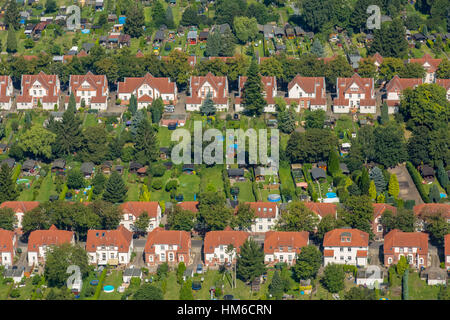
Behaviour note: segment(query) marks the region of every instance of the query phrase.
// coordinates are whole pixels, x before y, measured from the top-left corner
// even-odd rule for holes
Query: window
[[[106,253],[102,253],[102,260],[106,260]]]
[[[149,255],[149,261],[152,262],[153,262],[153,255]]]
[[[182,255],[179,256],[179,260],[180,262],[184,261],[184,256]]]
[[[113,259],[114,257],[114,253],[110,253],[110,258]]]
[[[341,255],[340,260],[344,260],[344,257],[342,256]]]
[[[279,258],[280,261],[283,261],[283,255],[280,255]]]
[[[382,225],[378,225],[377,227],[377,231],[380,232],[384,231],[383,230],[383,226]]]
[[[392,264],[392,259],[390,256],[388,259],[388,264]]]
[[[263,226],[261,225],[259,225],[259,230],[262,230],[263,228]]]
[[[351,252],[351,248],[349,246],[348,248],[348,252]]]
[[[350,259],[353,257],[349,256],[347,258],[348,260],[352,260]]]
[[[160,259],[161,261],[165,261],[166,260],[165,253],[161,253],[160,255]]]
[[[173,253],[169,253],[168,257],[169,259],[169,261],[173,261],[174,260],[174,256]]]
[[[344,248],[342,246],[340,249],[340,252],[343,252],[344,250]]]

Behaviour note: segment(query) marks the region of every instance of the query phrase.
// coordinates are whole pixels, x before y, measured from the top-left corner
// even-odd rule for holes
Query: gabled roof
[[[128,252],[131,244],[133,235],[131,231],[127,230],[123,225],[120,225],[117,230],[88,230],[87,236],[86,247],[86,251],[91,252],[97,252],[97,247],[106,246],[111,246],[118,247],[118,252]]]
[[[356,229],[344,228],[338,228],[340,229],[335,229],[326,233],[324,237],[323,244],[324,247],[367,247],[369,239],[369,234],[360,230]],[[349,241],[342,241],[344,237],[351,240]]]
[[[433,59],[427,52],[422,58],[416,59],[409,59],[409,63],[418,63],[424,67],[427,71],[428,72],[432,73],[436,71],[438,67],[442,60],[443,59]]]
[[[323,218],[324,217],[330,215],[334,217],[336,216],[337,208],[336,204],[330,203],[324,203],[308,202],[304,202],[305,206],[312,211],[318,215]]]
[[[175,83],[170,81],[170,78],[164,77],[153,77],[150,73],[146,73],[145,77],[125,77],[123,82],[118,82],[118,93],[132,93],[138,90],[142,85],[146,84],[152,88],[157,90],[161,93],[174,93],[176,88]]]
[[[436,79],[436,84],[437,84],[443,87],[448,91],[450,90],[450,79]]]
[[[60,91],[59,84],[59,79],[58,75],[47,75],[42,70],[39,74],[35,75],[22,75],[21,86],[22,90],[20,95],[16,98],[17,102],[23,102],[32,103],[32,97],[29,93],[30,89],[32,89],[34,83],[39,82],[42,87],[47,91],[47,95],[42,98],[42,102],[52,102],[57,103]]]
[[[389,82],[386,86],[386,90],[388,93],[392,91],[395,91],[400,92],[407,88],[414,88],[419,85],[423,83],[423,80],[420,78],[399,78],[396,74]]]
[[[271,254],[275,252],[280,252],[281,247],[283,252],[288,252],[289,246],[293,252],[300,253],[301,248],[308,245],[309,238],[309,234],[307,231],[297,232],[287,232],[269,231],[265,233],[264,248],[264,254]]]
[[[74,92],[77,103],[81,101],[81,97],[77,96],[76,92],[81,91],[95,91],[96,95],[91,98],[91,102],[97,103],[102,103],[106,102],[107,98],[106,94],[108,83],[105,75],[95,75],[90,71],[85,75],[70,75],[70,88],[72,92]],[[86,88],[82,87],[83,83],[88,83],[90,87]],[[66,97],[66,102],[68,102],[69,96]]]
[[[274,76],[261,76],[261,80],[265,94],[264,98],[268,104],[273,104],[275,103],[273,93],[277,86],[276,77]],[[246,76],[239,76],[239,91],[242,96],[242,91],[244,88],[247,78]],[[240,96],[238,99],[241,100]]]
[[[7,202],[3,202],[0,206],[0,208],[8,208],[12,209],[15,213],[25,213],[39,206],[39,202],[37,201],[5,201]]]
[[[360,100],[360,106],[375,106],[376,104],[374,85],[374,78],[362,78],[356,73],[350,78],[337,78],[336,91],[337,89],[337,96],[332,103],[336,106],[349,106],[349,100],[345,96],[346,93],[353,94],[364,94],[365,98]],[[357,87],[356,91],[351,89],[351,88],[355,83]]]
[[[187,210],[193,212],[198,212],[198,206],[199,202],[197,201],[183,201],[185,202],[180,202],[176,204],[176,205],[180,207],[184,210]]]
[[[28,252],[37,252],[41,246],[46,245],[46,246],[55,245],[60,245],[64,243],[70,243],[74,236],[74,232],[70,231],[61,230],[57,229],[53,224],[49,230],[36,230],[31,232],[29,236],[28,245]]]
[[[213,231],[207,232],[204,241],[204,254],[210,253],[214,253],[214,249],[221,245],[227,246],[230,244],[232,244],[238,253],[240,251],[240,247],[246,240],[249,237],[249,233],[242,231],[233,231],[230,229],[222,231]]]
[[[384,254],[394,254],[394,247],[418,247],[418,254],[427,254],[428,250],[428,234],[421,232],[403,232],[397,229],[394,229],[387,234],[384,238]]]
[[[445,217],[450,218],[450,204],[440,203],[427,203],[425,204],[419,204],[415,206],[414,206],[413,210],[415,215],[418,216],[437,213],[442,213]]]
[[[372,206],[373,204],[374,216],[373,214],[374,219],[381,215],[387,210],[391,211],[394,215],[397,211],[397,208],[391,205],[383,203],[373,203]]]
[[[120,208],[123,212],[123,214],[131,214],[135,216],[136,218],[140,216],[144,211],[147,212],[149,217],[152,218],[156,218],[157,216],[157,210],[160,204],[156,201],[143,202],[135,201],[130,201],[124,203],[120,205]]]
[[[191,96],[186,97],[186,104],[200,104],[202,100],[201,96],[198,95],[200,89],[205,83],[209,83],[213,89],[216,93],[216,97],[211,97],[215,104],[224,104],[228,103],[228,84],[226,76],[215,76],[210,72],[205,76],[191,76],[190,81],[191,92]]]
[[[14,246],[13,242],[14,236],[14,232],[0,228],[0,252],[13,252],[14,250]]]
[[[274,218],[276,217],[277,209],[277,204],[272,202],[245,202],[251,206],[249,207],[255,211],[255,216],[259,218]],[[238,207],[235,208],[236,212],[237,212]]]
[[[155,253],[155,245],[177,245],[177,253],[188,253],[191,246],[191,240],[190,233],[186,231],[169,230],[165,230],[158,227],[148,234],[147,241],[144,250],[145,253]]]

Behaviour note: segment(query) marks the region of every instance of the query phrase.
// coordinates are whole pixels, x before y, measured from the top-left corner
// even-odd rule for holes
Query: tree
[[[127,193],[128,189],[124,182],[122,178],[117,171],[114,171],[109,178],[105,186],[105,190],[103,194],[103,200],[113,203],[120,203],[125,201],[127,197]]]
[[[412,210],[398,208],[395,214],[392,211],[388,210],[382,213],[381,222],[386,232],[390,232],[391,230],[398,229],[404,232],[413,232],[415,228],[416,218]]]
[[[405,30],[401,19],[395,19],[391,22],[386,22],[381,24],[381,29],[374,30],[374,39],[369,49],[369,53],[372,54],[378,52],[384,57],[390,57],[403,58],[407,55],[408,47],[408,43],[406,37]]]
[[[371,235],[372,233],[373,208],[371,200],[367,195],[363,195],[359,196],[349,196],[344,203],[343,210],[338,211],[338,216],[348,225],[352,227],[368,233]]]
[[[157,28],[158,28],[166,22],[166,14],[164,10],[162,3],[158,0],[153,3],[151,10],[153,25]],[[141,24],[141,26],[143,25],[145,24]]]
[[[375,184],[373,180],[370,180],[370,184],[368,193],[371,199],[374,201],[376,200],[377,194],[376,188]]]
[[[399,184],[397,178],[397,177],[395,174],[391,174],[390,176],[388,188],[388,193],[396,199],[398,197],[399,193]]]
[[[175,206],[173,210],[168,214],[167,219],[167,223],[170,230],[182,230],[190,232],[194,228],[196,215],[194,212],[188,210],[184,210],[179,206]]]
[[[149,119],[143,119],[139,124],[137,129],[137,133],[135,139],[135,145],[134,147],[136,152],[135,157],[138,162],[144,164],[148,164],[157,159],[159,155],[159,145],[156,133],[156,129],[151,125]]]
[[[244,111],[247,115],[252,116],[256,115],[257,116],[261,115],[267,103],[264,99],[262,93],[263,89],[262,84],[261,77],[259,73],[259,70],[256,59],[253,59],[250,65],[248,72],[247,80],[244,85],[243,89],[242,98],[242,103],[244,107]]]
[[[358,69],[358,74],[363,78],[376,78],[377,74],[377,69],[374,63],[374,59],[372,58],[368,58],[366,59],[362,59],[357,63],[359,64]]]
[[[62,121],[57,123],[56,132],[56,141],[59,142],[55,145],[56,153],[61,156],[65,156],[79,150],[81,146],[83,137],[81,127],[81,121],[78,116],[75,115],[76,109],[75,95],[72,92],[69,98],[68,106],[62,117]]]
[[[6,201],[14,201],[18,197],[18,193],[16,189],[15,183],[16,182],[12,180],[12,171],[9,167],[7,163],[3,163],[0,168],[0,202],[2,203]]]
[[[324,110],[319,109],[314,111],[306,110],[305,113],[305,127],[306,129],[315,128],[321,129],[325,126],[324,125],[326,114]]]
[[[192,26],[190,25],[197,26],[199,22],[199,21],[197,13],[197,10],[192,6],[188,6],[184,11],[181,18],[180,24],[184,26]]]
[[[324,272],[324,278],[323,276],[322,282],[325,287],[329,292],[333,293],[337,293],[342,290],[344,289],[344,284],[345,274],[343,268],[343,266],[338,264],[329,264],[325,267]]]
[[[429,214],[424,217],[425,225],[425,231],[429,233],[431,242],[436,245],[441,246],[444,244],[444,239],[445,235],[450,233],[450,226],[446,220],[445,215],[441,212],[437,212],[433,214]]]
[[[234,223],[239,229],[240,230],[245,230],[250,229],[250,228],[254,222],[256,217],[255,212],[255,210],[250,207],[250,204],[246,203],[244,203],[239,205],[235,216],[234,217]]]
[[[290,135],[285,152],[288,159],[293,163],[301,162],[312,163],[328,159],[331,150],[335,150],[337,146],[337,138],[329,129],[320,129],[312,128],[303,133],[295,132],[295,131]]]
[[[278,221],[276,226],[277,230],[284,231],[304,231],[313,232],[317,226],[319,222],[319,218],[315,213],[305,206],[303,202],[290,202]]]
[[[257,277],[261,276],[265,271],[264,258],[264,253],[261,247],[253,240],[247,239],[243,244],[240,249],[240,254],[237,259],[237,276],[242,280],[246,282],[253,281]]]
[[[133,296],[133,300],[164,300],[163,292],[160,288],[150,284],[146,283],[140,287],[134,294]]]
[[[312,245],[307,245],[309,246],[302,247],[299,255],[297,256],[295,265],[293,267],[293,271],[296,279],[298,280],[302,279],[305,280],[315,278],[321,265],[322,261],[322,254],[318,248]]]
[[[151,106],[150,109],[152,121],[152,123],[157,123],[158,125],[161,118],[164,111],[164,101],[163,103],[161,96],[153,101]]]
[[[90,269],[89,265],[87,252],[80,246],[74,246],[68,243],[66,243],[61,245],[52,247],[46,254],[46,260],[44,272],[44,276],[47,282],[49,287],[61,287],[66,285],[67,277],[68,279],[67,268],[71,265],[75,265],[80,268],[81,276],[86,277]]]
[[[15,0],[9,0],[5,11],[5,16],[4,21],[10,31],[13,27],[13,29],[19,29],[20,25],[19,21],[20,19],[20,14],[18,4]]]
[[[73,169],[69,171],[67,178],[67,185],[69,189],[80,189],[85,187],[85,181],[83,175],[80,170],[76,169]]]
[[[214,115],[216,112],[216,108],[212,99],[212,97],[211,92],[208,92],[208,93],[200,108],[200,112],[204,115],[209,116]]]
[[[278,270],[276,270],[272,278],[271,282],[269,286],[269,294],[277,300],[281,299],[284,292],[284,284],[280,276],[280,274]]]
[[[57,4],[55,0],[46,0],[45,7],[45,12],[47,13],[51,13],[55,12],[57,8]]]
[[[329,62],[325,66],[325,74],[327,86],[329,90],[334,88],[336,84],[336,79],[339,77],[351,77],[355,71],[353,69],[345,57],[338,55],[337,57]]]
[[[188,57],[187,53],[177,50],[173,50],[169,55],[167,60],[165,61],[165,65],[166,75],[171,78],[172,81],[177,83],[178,88],[184,88],[188,84],[190,77],[191,71],[191,67],[188,61]]]
[[[146,213],[145,211],[141,213],[134,224],[135,231],[139,234],[141,234],[141,235],[146,233],[150,223],[150,218],[147,212]]]
[[[96,125],[94,126],[90,126],[85,129],[83,133],[83,142],[82,147],[79,153],[81,159],[85,162],[92,162],[98,165],[106,159],[109,148],[108,147],[107,134],[108,134],[104,127],[100,125]]]
[[[323,57],[324,55],[324,49],[319,39],[317,38],[316,38],[313,43],[312,47],[311,48],[311,53],[317,56],[318,57]]]
[[[101,200],[96,200],[90,204],[89,203],[89,208],[93,214],[99,217],[100,221],[101,228],[105,230],[114,230],[118,227],[122,217],[122,213],[119,207],[112,204],[108,202]]]
[[[192,291],[192,282],[189,280],[185,282],[181,285],[179,299],[182,300],[194,300],[194,297]]]
[[[198,208],[199,212],[198,219],[197,230],[200,226],[204,226],[199,230],[203,232],[211,230],[223,230],[230,222],[232,218],[232,213],[230,209],[226,206],[226,201],[223,195],[215,193],[217,192],[206,191],[199,195],[199,201]]]
[[[52,156],[51,146],[55,141],[56,135],[39,125],[35,124],[28,130],[22,135],[18,145],[23,151],[32,155],[37,158],[42,159],[50,159]]]
[[[93,192],[96,195],[100,195],[103,191],[105,187],[105,184],[107,180],[105,176],[102,172],[97,172],[92,180]]]
[[[10,28],[8,31],[7,37],[6,50],[9,53],[15,53],[17,50],[17,40],[14,28]]]
[[[386,183],[384,179],[384,176],[380,168],[378,167],[374,167],[370,172],[370,179],[373,180],[376,187],[377,193],[381,193],[385,191],[386,185]]]
[[[240,0],[220,0],[215,2],[215,10],[216,24],[223,24],[227,23],[233,27],[234,17],[239,16],[245,15],[247,7],[246,1]]]
[[[441,63],[440,63],[436,72],[436,77],[439,79],[449,79],[450,77],[450,61],[447,59],[443,59]]]
[[[278,128],[284,133],[288,134],[292,133],[295,129],[296,125],[295,124],[295,114],[292,108],[287,110],[279,111],[277,115],[278,124]]]
[[[386,103],[387,102],[383,102],[382,106],[381,107],[381,113],[380,120],[380,124],[384,125],[388,123],[389,121],[388,107]]]
[[[370,183],[369,174],[366,168],[363,168],[361,176],[359,180],[359,187],[361,191],[361,194],[366,195],[368,195],[370,186]]]
[[[409,264],[405,256],[401,255],[403,256],[400,256],[399,262],[397,263],[396,268],[397,273],[399,276],[403,276],[404,272],[409,268]]]
[[[340,172],[339,157],[338,152],[337,154],[336,150],[332,150],[329,155],[327,169],[330,175],[334,177]]]
[[[128,107],[128,111],[134,116],[136,114],[137,110],[137,99],[135,95],[133,93],[130,98],[129,104]]]
[[[375,128],[374,132],[375,142],[375,161],[387,167],[393,167],[402,162],[406,161],[407,157],[406,145],[404,136],[402,128],[398,126],[394,123],[390,123],[385,127],[380,126]]]
[[[16,218],[15,214],[13,210],[9,208],[0,208],[0,229],[8,230],[13,231],[16,223]]]
[[[174,29],[176,27],[175,24],[172,10],[171,6],[168,6],[165,13],[166,15],[166,25],[168,29]]]
[[[347,300],[376,300],[375,291],[371,289],[362,287],[353,287],[346,293],[345,294],[344,299]]]
[[[219,54],[221,47],[221,36],[220,34],[217,30],[215,31],[209,35],[206,43],[205,56],[219,56]]]
[[[424,68],[421,64],[417,63],[408,63],[403,65],[401,69],[399,70],[398,75],[402,78],[424,78],[426,73]]]
[[[390,57],[384,57],[382,63],[379,68],[379,72],[380,78],[385,79],[383,80],[388,80],[392,79],[396,74],[397,76],[402,68],[403,68],[404,64],[402,60],[402,59]]]
[[[251,18],[244,16],[236,17],[238,16],[234,17],[234,28],[236,36],[242,43],[246,43],[251,40],[255,39],[258,34],[258,31],[257,22],[256,18]]]
[[[184,262],[180,262],[177,267],[176,271],[177,277],[177,281],[179,284],[183,284],[183,279],[184,273],[186,270],[186,266]]]
[[[447,187],[449,184],[449,180],[447,172],[446,172],[442,161],[438,161],[437,177],[439,182],[443,188],[447,188]]]

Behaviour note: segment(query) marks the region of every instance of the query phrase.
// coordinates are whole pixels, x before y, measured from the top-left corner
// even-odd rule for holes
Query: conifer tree
[[[247,239],[241,247],[240,255],[238,256],[237,263],[237,276],[244,281],[253,281],[257,277],[263,274],[265,270],[264,259],[264,253],[259,245],[253,240],[249,240]]]
[[[398,180],[395,174],[391,174],[390,176],[388,188],[388,193],[395,198],[397,198],[399,194],[399,185]]]
[[[371,170],[370,175],[370,179],[374,180],[375,185],[378,193],[384,192],[386,187],[386,183],[382,172],[380,168],[379,167],[375,167]]]
[[[133,93],[130,98],[129,104],[128,107],[128,111],[134,116],[136,114],[137,110],[137,99],[135,95]]]
[[[17,41],[15,31],[13,27],[11,27],[8,31],[6,49],[8,53],[13,53],[17,51]]]
[[[369,174],[366,168],[363,168],[361,177],[359,181],[359,187],[363,195],[367,195],[369,191],[370,185],[370,183]]]
[[[206,98],[203,102],[200,108],[200,112],[205,115],[207,116],[214,115],[216,111],[216,108],[212,99],[212,96],[210,92],[209,91]]]
[[[382,106],[381,107],[381,111],[380,122],[383,126],[384,125],[389,122],[388,106],[387,106],[386,102],[383,102]]]
[[[57,123],[56,130],[56,142],[55,147],[57,155],[64,156],[70,154],[79,150],[81,146],[83,137],[81,127],[81,121],[77,115],[75,114],[76,110],[76,105],[75,98],[73,92],[72,92],[69,98],[69,101],[67,109],[63,114],[61,122]]]
[[[5,23],[8,27],[8,29],[15,28],[13,29],[18,29],[20,26],[19,22],[20,16],[19,8],[16,0],[9,0],[6,8],[5,15]]]
[[[375,201],[377,196],[377,194],[375,184],[373,180],[370,181],[369,191],[369,195],[371,199]]]
[[[430,189],[429,196],[430,202],[436,203],[439,202],[440,198],[440,193],[438,188],[436,184],[433,184]]]
[[[329,156],[327,169],[332,176],[334,176],[339,173],[340,168],[339,165],[339,157],[336,151],[337,150],[332,150]]]
[[[124,182],[122,178],[116,170],[111,175],[107,182],[105,186],[105,190],[103,194],[103,200],[113,203],[121,203],[125,201],[127,197],[127,193],[128,189]]]
[[[249,68],[247,80],[244,85],[242,97],[242,103],[245,109],[244,111],[247,115],[252,116],[256,115],[257,116],[261,115],[267,103],[264,99],[262,93],[263,89],[262,85],[261,77],[259,73],[259,68],[256,59],[253,59]]]
[[[15,185],[15,181],[12,180],[12,171],[7,164],[8,163],[3,163],[0,169],[0,201],[1,203],[7,201],[12,201],[16,199],[18,195]]]
[[[284,291],[284,285],[283,281],[280,276],[280,274],[278,270],[276,270],[274,274],[270,285],[269,286],[269,292],[272,296],[273,297],[278,300],[281,299]]]

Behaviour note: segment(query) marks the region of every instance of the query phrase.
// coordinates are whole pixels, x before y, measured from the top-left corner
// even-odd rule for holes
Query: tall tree
[[[195,222],[196,214],[191,211],[182,209],[180,206],[175,206],[173,210],[167,215],[167,222],[169,229],[174,230],[182,230],[190,232],[194,228]]]
[[[52,155],[52,144],[56,141],[55,134],[42,127],[41,125],[35,124],[28,130],[22,135],[18,145],[24,152],[29,154],[37,158],[46,160],[51,159]]]
[[[378,51],[383,57],[391,57],[404,58],[407,54],[408,47],[408,43],[406,39],[405,29],[403,23],[401,19],[395,19],[391,22],[382,23],[381,28],[374,31],[374,40],[372,44],[369,49],[369,54],[373,54]]]
[[[282,298],[284,291],[284,284],[280,276],[280,274],[278,270],[276,270],[269,285],[269,294],[277,300],[279,300]]]
[[[166,24],[167,28],[172,29],[174,29],[176,27],[175,24],[172,9],[170,5],[169,5],[166,10]]]
[[[304,280],[315,278],[321,265],[322,261],[322,254],[318,248],[312,245],[305,246],[307,247],[302,247],[299,255],[297,256],[295,265],[293,267],[294,275],[297,280],[303,279]]]
[[[264,257],[264,253],[261,247],[253,240],[247,239],[241,247],[240,249],[240,253],[237,259],[237,276],[244,281],[253,281],[257,277],[261,276],[265,272]]]
[[[318,57],[323,57],[324,55],[324,49],[322,44],[318,38],[316,38],[313,43],[312,47],[311,48],[311,53],[317,56]]]
[[[256,59],[253,59],[250,65],[248,72],[247,80],[244,85],[242,97],[242,103],[245,109],[245,113],[250,116],[257,115],[257,116],[261,115],[267,103],[264,99],[262,94],[263,88],[258,66]]]
[[[111,175],[106,184],[104,193],[103,194],[103,200],[113,203],[120,203],[125,201],[127,197],[127,193],[128,189],[124,182],[122,178],[116,170]]]
[[[157,160],[159,149],[159,145],[156,133],[156,129],[151,125],[149,119],[144,119],[138,126],[137,130],[137,134],[135,138],[135,147],[136,152],[135,156],[136,160],[142,164],[148,164],[153,161]]]
[[[20,26],[20,14],[18,4],[16,0],[9,0],[7,4],[6,10],[5,13],[5,23],[8,27],[8,29],[13,29],[11,28],[18,29]]]
[[[13,231],[16,224],[16,218],[15,214],[13,210],[9,208],[0,208],[0,229],[3,229]]]
[[[162,4],[159,0],[155,1],[154,1],[152,6],[151,11],[153,23],[156,28],[158,28],[166,22],[166,16],[163,5]]]
[[[12,26],[8,31],[7,38],[6,49],[8,53],[15,53],[17,50],[17,40],[14,28]]]
[[[361,176],[359,182],[359,187],[363,195],[368,195],[370,186],[370,183],[369,174],[366,168],[363,168]]]
[[[234,20],[234,28],[237,39],[243,43],[246,43],[255,39],[258,34],[257,22],[256,18],[250,18],[245,16],[241,16],[239,17],[235,17]]]
[[[377,193],[381,193],[385,191],[386,186],[386,182],[384,178],[383,174],[380,168],[379,167],[375,167],[371,170],[370,175],[370,179],[374,181],[376,187]]]
[[[324,276],[322,280],[323,284],[328,291],[332,293],[337,293],[342,290],[343,290],[345,286],[344,284],[345,274],[343,268],[343,266],[338,264],[329,264],[325,267],[324,272]]]
[[[81,121],[76,114],[75,98],[72,92],[69,98],[69,101],[67,109],[63,114],[62,121],[58,123],[56,134],[56,138],[57,144],[54,145],[56,152],[59,156],[65,156],[77,151],[78,151],[81,146],[83,137],[81,127]]]
[[[130,98],[129,104],[128,107],[128,111],[134,116],[136,114],[137,110],[137,99],[135,95],[133,93]]]
[[[211,230],[223,230],[230,222],[232,218],[232,213],[230,209],[226,206],[226,201],[224,196],[215,192],[207,191],[199,195],[199,202],[198,206],[199,212],[197,228],[199,231],[204,232]]]
[[[399,188],[399,184],[397,178],[398,177],[394,174],[391,174],[390,177],[388,186],[388,190],[389,194],[395,198],[397,198],[399,194],[400,189]]]
[[[388,125],[385,127],[380,126],[374,129],[375,145],[375,161],[387,167],[393,167],[402,162],[406,161],[407,157],[406,145],[405,140],[403,133],[403,129],[394,123]]]
[[[347,224],[352,227],[368,233],[371,235],[372,233],[373,208],[371,200],[368,196],[364,195],[359,196],[349,196],[346,200],[343,206],[343,210],[339,209],[338,216]]]
[[[0,203],[2,203],[6,201],[11,201],[15,200],[18,196],[18,194],[15,185],[15,181],[12,180],[12,171],[6,163],[3,163],[0,168]]]
[[[386,103],[387,102],[383,102],[382,106],[381,107],[381,113],[380,120],[380,124],[384,125],[388,123],[389,121],[388,107]]]
[[[249,229],[254,222],[256,217],[254,209],[252,209],[248,203],[243,203],[238,206],[238,209],[235,216],[234,223],[240,230],[245,230]]]
[[[200,108],[200,112],[204,115],[209,116],[214,115],[216,111],[216,108],[212,99],[212,97],[211,92],[208,92],[208,93]]]
[[[286,210],[284,210],[280,218],[277,223],[276,228],[281,231],[304,231],[313,232],[319,223],[319,219],[317,215],[308,208],[301,202],[290,202],[288,205]]]
[[[145,20],[144,11],[142,7],[139,2],[133,2],[127,9],[127,18],[124,27],[124,32],[134,38],[138,38],[144,34],[143,26],[145,25]]]
[[[103,126],[97,125],[95,126],[91,126],[86,128],[83,133],[82,147],[79,153],[80,158],[85,162],[93,162],[98,165],[105,160],[109,149],[107,141],[107,132]]]

